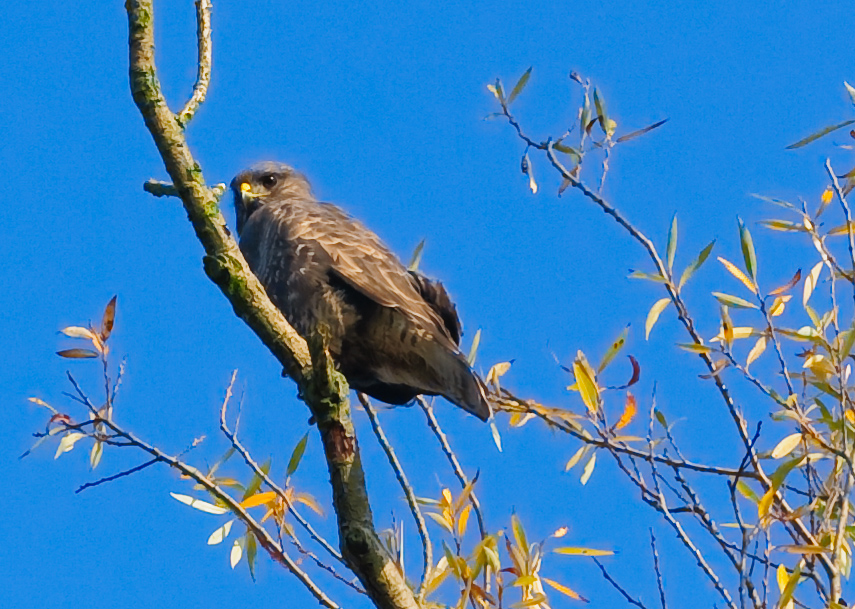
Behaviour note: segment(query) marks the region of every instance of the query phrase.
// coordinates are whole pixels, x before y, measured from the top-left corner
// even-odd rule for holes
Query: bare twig
[[[175,118],[183,128],[190,121],[199,107],[203,103],[206,96],[210,80],[212,64],[211,0],[196,0],[197,36],[198,57],[197,62],[197,77],[191,97]]]
[[[626,590],[619,585],[609,574],[601,562],[594,558],[592,558],[593,562],[598,566],[603,576],[624,598],[628,603],[641,609],[649,609],[639,600],[633,599]]]
[[[430,578],[433,562],[433,555],[431,542],[426,524],[412,487],[407,478],[406,474],[384,432],[381,426],[376,412],[366,395],[360,392],[358,398],[367,414],[371,423],[373,431],[385,453],[399,483],[404,492],[412,515],[416,523],[423,548],[423,571],[422,580],[417,595],[417,599],[421,604],[426,593],[426,588]]]
[[[653,532],[653,528],[649,529],[651,542],[651,546],[654,563],[654,569],[657,581],[657,587],[659,592],[661,607],[663,609],[667,609],[667,604],[664,589],[662,576],[659,563],[659,557],[656,545],[656,539]]]
[[[448,441],[447,437],[442,430],[434,414],[431,406],[423,396],[417,396],[417,401],[426,415],[429,426],[440,443],[442,449],[462,487],[464,488],[468,485],[470,481],[463,470],[457,458]],[[482,538],[486,538],[487,532],[480,505],[474,490],[469,494],[469,499],[474,509],[479,526],[480,533]]]
[[[156,463],[160,462],[160,458],[154,458],[146,462],[135,467],[113,475],[105,477],[93,482],[85,483],[76,489],[75,493],[79,493],[88,488],[93,487],[125,477],[138,472]]]

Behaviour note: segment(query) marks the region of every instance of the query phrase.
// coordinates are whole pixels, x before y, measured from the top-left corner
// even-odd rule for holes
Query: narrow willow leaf
[[[714,240],[702,250],[696,260],[689,265],[684,271],[679,281],[678,288],[681,289],[685,284],[703,264],[709,256],[715,244]]]
[[[276,498],[276,493],[272,491],[261,493],[257,493],[240,502],[240,504],[243,508],[248,509],[274,501]]]
[[[665,283],[665,279],[662,275],[656,274],[648,273],[640,271],[632,271],[628,276],[629,278],[638,279],[644,279],[660,283]]]
[[[203,512],[218,515],[224,514],[228,512],[226,508],[214,505],[190,496],[170,492],[171,496],[178,501]]]
[[[246,538],[245,548],[246,550],[247,563],[251,577],[255,582],[254,566],[255,568],[255,561],[257,554],[257,544],[255,536],[248,532]]]
[[[801,433],[794,433],[783,438],[774,448],[771,453],[771,457],[774,459],[780,459],[790,454],[802,441],[803,437]]]
[[[591,414],[595,414],[599,408],[599,389],[596,382],[595,375],[582,352],[578,350],[576,359],[573,364],[573,370],[577,385],[579,391],[583,401]]]
[[[235,541],[230,552],[230,565],[233,570],[240,561],[243,554],[242,539]]]
[[[508,105],[512,104],[513,102],[526,86],[529,80],[532,71],[532,67],[529,67],[523,75],[519,79],[508,97],[507,104]]]
[[[475,361],[477,356],[477,351],[479,346],[481,334],[481,329],[479,328],[476,332],[468,355],[467,360],[470,366],[474,366]]]
[[[807,230],[803,224],[782,220],[771,219],[769,220],[763,220],[759,222],[759,224],[771,230],[782,232],[807,232]]]
[[[241,500],[243,501],[257,493],[261,486],[263,480],[261,476],[257,474],[254,474],[250,482],[247,486]],[[269,474],[271,464],[271,460],[267,459],[260,469],[265,475]]]
[[[815,214],[814,218],[819,218],[826,209],[833,199],[833,191],[831,187],[827,187],[823,192],[821,196],[820,204]]]
[[[623,412],[620,417],[614,428],[616,430],[620,430],[631,422],[637,412],[637,403],[635,398],[631,393],[627,392],[627,397]]]
[[[806,145],[832,132],[852,124],[855,123],[855,119],[851,119],[837,124],[826,127],[804,138],[793,144],[786,147],[786,149],[795,149]]]
[[[216,545],[222,543],[228,536],[235,520],[233,519],[227,522],[223,525],[212,532],[207,541],[207,545]]]
[[[746,498],[750,500],[755,503],[758,503],[760,499],[756,494],[743,480],[739,480],[736,485],[737,491]]]
[[[615,555],[613,551],[612,551],[581,547],[560,547],[553,550],[554,553],[564,555],[589,556],[595,557]]]
[[[806,306],[814,290],[818,284],[824,263],[820,262],[813,267],[808,275],[805,279],[803,290],[803,306]]]
[[[801,577],[801,572],[800,565],[797,565],[787,581],[782,591],[777,605],[783,609],[792,609],[793,605],[793,596]]]
[[[840,226],[835,227],[829,230],[827,234],[829,236],[835,236],[848,235],[850,226],[851,225],[847,223]],[[855,231],[855,223],[852,223],[853,229]]]
[[[57,459],[64,453],[72,451],[76,442],[86,437],[86,434],[78,432],[69,432],[64,435],[60,441],[54,458]]]
[[[728,271],[748,288],[751,292],[755,294],[757,293],[757,289],[753,281],[746,276],[738,267],[723,257],[717,257],[717,259]]]
[[[117,296],[114,295],[106,307],[102,319],[100,331],[100,337],[102,341],[106,341],[109,337],[113,329],[114,325],[116,308]]]
[[[800,281],[801,277],[801,269],[798,269],[791,280],[786,284],[775,289],[771,291],[768,295],[772,296],[776,296],[785,293],[791,289]]]
[[[569,155],[573,158],[574,162],[579,163],[582,159],[582,155],[577,149],[562,143],[556,142],[553,146],[554,149],[565,154]]]
[[[71,338],[82,338],[90,340],[95,340],[95,334],[90,330],[86,328],[74,326],[70,326],[60,330],[60,332]]]
[[[568,461],[565,466],[564,471],[566,472],[575,467],[588,452],[590,449],[588,445],[584,445],[580,447]]]
[[[433,512],[426,512],[429,517],[430,517],[442,527],[450,533],[454,532],[452,524],[441,514]]]
[[[844,81],[844,85],[850,97],[850,99],[855,106],[855,88],[852,87],[848,82]]]
[[[738,222],[741,246],[744,260],[745,268],[756,286],[757,278],[757,267],[756,256],[752,238],[748,229],[739,217]]]
[[[846,336],[842,343],[839,356],[841,360],[845,359],[851,352],[852,348],[855,343],[855,328],[851,328],[845,332]]]
[[[689,352],[693,353],[704,354],[710,354],[715,351],[712,347],[705,345],[694,343],[678,343],[677,346],[682,349]]]
[[[597,369],[598,374],[602,372],[609,365],[624,346],[626,342],[626,339],[628,334],[629,326],[627,325],[618,337],[612,344],[603,357]]]
[[[767,516],[776,495],[776,490],[774,487],[770,487],[764,494],[758,503],[758,517],[762,519]]]
[[[722,323],[722,334],[724,339],[724,343],[729,350],[731,348],[734,338],[733,322],[730,317],[728,307],[726,306],[722,306],[720,307]]]
[[[98,357],[98,353],[90,349],[75,348],[71,349],[63,350],[57,352],[57,355],[66,358],[73,359],[96,358]]]
[[[775,547],[776,550],[793,554],[812,555],[830,553],[832,549],[817,545],[806,544],[804,545],[780,545]]]
[[[286,477],[288,477],[295,473],[304,454],[308,438],[308,431],[296,445],[292,452],[286,471]]]
[[[675,259],[678,235],[677,213],[676,212],[673,216],[668,235],[667,246],[666,244],[667,262],[669,272],[673,271],[673,265]]]
[[[671,298],[662,298],[653,305],[648,313],[645,324],[645,340],[649,339],[650,332],[661,314],[671,301]]]
[[[558,591],[567,596],[575,600],[578,600],[583,602],[587,602],[587,600],[575,591],[564,585],[547,578],[541,577],[540,579],[547,584]]]
[[[547,599],[545,594],[540,593],[536,594],[530,598],[510,605],[509,609],[524,609],[530,607],[534,607],[545,603]]]
[[[94,470],[100,462],[103,454],[103,443],[96,440],[94,443],[90,452],[90,469]]]
[[[499,452],[502,452],[502,442],[500,433],[492,415],[489,421],[491,433],[492,438],[496,447]]]
[[[787,209],[792,211],[801,212],[800,208],[786,201],[779,199],[765,196],[754,193],[751,193],[751,196],[764,201]]]
[[[616,124],[608,117],[605,101],[600,94],[597,88],[595,88],[593,93],[595,108],[597,112],[601,128],[609,138],[614,132]]]
[[[767,343],[767,338],[764,334],[763,336],[759,337],[750,351],[747,357],[746,364],[746,371],[754,361],[765,351]]]
[[[666,123],[669,119],[666,118],[648,126],[617,138],[616,143],[620,143],[631,140],[657,128],[661,126]]]
[[[417,271],[419,267],[421,260],[424,247],[426,243],[426,239],[423,238],[417,245],[414,251],[408,266],[408,270],[413,271]]]
[[[733,308],[745,308],[758,309],[758,306],[741,298],[723,293],[717,292],[713,292],[712,294],[720,303]]]
[[[523,525],[516,514],[513,514],[511,519],[512,523],[512,529],[514,538],[517,545],[523,552],[526,555],[528,555],[529,547]]]
[[[580,481],[582,485],[586,485],[592,474],[594,470],[596,462],[596,453],[593,453],[584,468],[582,476],[580,477]]]

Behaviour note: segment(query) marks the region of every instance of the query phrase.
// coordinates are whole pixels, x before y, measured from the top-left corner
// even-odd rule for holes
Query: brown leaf
[[[58,355],[65,358],[75,359],[80,358],[98,358],[98,353],[90,349],[86,349],[74,348],[75,349],[70,349],[58,351],[57,354]]]
[[[792,279],[786,284],[780,287],[773,290],[768,294],[771,296],[776,296],[786,292],[792,288],[800,281],[801,277],[801,269],[798,269]]]
[[[115,294],[106,306],[102,320],[100,334],[102,341],[106,341],[111,333],[114,325],[117,296]]]

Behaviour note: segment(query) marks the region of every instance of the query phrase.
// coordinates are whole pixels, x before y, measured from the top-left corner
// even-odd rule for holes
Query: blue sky
[[[671,313],[664,313],[649,342],[642,340],[646,311],[660,295],[655,286],[626,279],[628,269],[650,270],[640,249],[586,201],[571,193],[556,197],[558,180],[540,156],[531,158],[542,191],[532,196],[518,167],[523,148],[506,124],[481,119],[497,109],[485,85],[499,76],[510,85],[531,65],[532,79],[513,110],[536,137],[562,132],[574,119],[579,90],[566,76],[573,69],[597,83],[622,131],[670,118],[665,127],[615,150],[604,194],[661,245],[674,212],[680,220],[679,266],[687,264],[708,241],[718,239],[717,254],[737,260],[736,215],[752,224],[774,213],[749,193],[816,200],[827,184],[822,165],[827,154],[841,171],[849,160],[828,141],[796,152],[783,149],[812,130],[853,115],[842,81],[855,79],[851,39],[855,18],[848,3],[635,2],[457,3],[217,2],[214,6],[214,75],[207,102],[188,129],[188,139],[210,183],[225,182],[246,165],[262,159],[286,160],[306,173],[320,198],[340,204],[376,231],[406,260],[420,239],[427,238],[422,268],[445,283],[458,304],[468,341],[482,328],[479,366],[515,359],[504,384],[546,403],[582,409],[552,354],[567,364],[579,348],[596,360],[626,324],[633,324],[628,345],[644,367],[638,396],[649,396],[656,380],[659,405],[672,418],[686,417],[681,439],[697,459],[731,458],[723,417],[709,387],[696,384],[700,364],[672,346],[683,338]],[[75,3],[44,1],[37,16],[27,3],[4,3],[0,10],[0,127],[6,136],[0,159],[8,177],[0,211],[4,331],[0,333],[6,403],[0,434],[0,485],[6,492],[0,564],[8,606],[170,607],[313,602],[291,577],[262,559],[254,584],[245,569],[230,570],[225,546],[210,548],[204,542],[220,521],[170,500],[168,491],[189,492],[189,485],[161,467],[75,496],[74,489],[92,477],[83,450],[54,461],[50,447],[17,461],[46,416],[25,399],[35,395],[61,407],[67,369],[95,393],[98,386],[94,364],[62,361],[53,352],[71,345],[56,330],[98,318],[110,296],[119,294],[113,351],[129,360],[116,418],[168,452],[178,453],[201,434],[209,437],[193,458],[211,463],[227,446],[217,432],[217,411],[232,370],[238,368],[245,439],[259,459],[270,455],[281,473],[292,447],[307,429],[307,412],[273,361],[202,272],[201,252],[178,201],[152,198],[141,190],[144,180],[166,174],[127,90],[126,18],[120,2]],[[587,486],[561,470],[578,445],[533,426],[503,433],[506,452],[497,454],[486,426],[443,403],[437,409],[470,473],[481,470],[479,489],[491,530],[505,527],[516,510],[534,540],[569,525],[568,543],[618,550],[608,567],[633,593],[655,600],[646,529],[659,523],[604,458]],[[182,104],[193,86],[195,50],[192,2],[158,2],[158,63],[165,92],[174,108]],[[455,482],[426,431],[418,409],[397,409],[382,418],[420,494],[432,497]],[[716,599],[671,534],[659,527],[664,572],[672,606],[711,605]],[[376,520],[381,527],[407,515],[400,494],[362,415],[356,414]],[[810,250],[752,227],[766,285],[785,283]],[[543,571],[592,599],[591,607],[611,607],[620,601],[584,560],[555,556]],[[687,297],[711,335],[717,309],[709,291],[734,284],[721,268],[708,263]],[[317,440],[313,434],[296,482],[326,503],[329,492]],[[136,464],[139,457],[108,450],[98,471],[103,475]],[[420,568],[415,536],[408,549],[414,575]],[[317,524],[332,535],[331,517]],[[574,604],[555,594],[555,607]]]

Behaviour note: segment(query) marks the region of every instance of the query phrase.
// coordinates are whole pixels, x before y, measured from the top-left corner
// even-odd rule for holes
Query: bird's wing
[[[410,277],[424,299],[439,316],[452,339],[459,345],[462,334],[462,327],[455,307],[442,283],[428,278],[417,271],[409,271]]]
[[[437,310],[424,296],[421,286],[376,235],[337,207],[329,204],[322,204],[309,215],[291,220],[291,238],[296,242],[316,246],[319,250],[316,255],[327,255],[331,272],[366,297],[383,306],[396,309],[425,330],[429,331],[442,341],[448,339],[451,349],[456,351],[456,343],[441,311]],[[443,288],[430,284],[430,294],[443,294],[449,306],[450,302]]]

